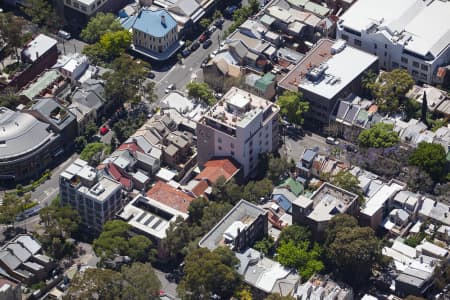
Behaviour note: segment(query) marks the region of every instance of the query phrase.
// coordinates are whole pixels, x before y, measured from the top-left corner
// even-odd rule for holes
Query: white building
[[[279,107],[271,102],[240,89],[233,87],[223,96],[225,97],[204,114],[204,116],[198,121],[196,130],[197,134],[198,161],[201,166],[207,161],[214,157],[233,157],[242,167],[244,176],[246,176],[258,166],[259,154],[271,152],[275,151],[279,145],[279,140],[278,117]]]
[[[99,177],[95,168],[90,167],[85,161],[78,159],[61,173],[59,183],[61,204],[65,205],[69,205],[78,211],[82,221],[81,228],[91,235],[99,234],[102,230],[103,224],[114,217],[115,215],[123,206],[121,191],[121,184],[114,180],[107,177]]]
[[[94,15],[98,12],[110,10],[108,9],[111,5],[111,2],[114,2],[118,0],[64,0],[64,5],[81,13],[89,17]]]
[[[359,0],[340,18],[337,30],[337,37],[346,40],[351,44],[379,57],[380,67],[389,70],[397,68],[406,68],[416,80],[428,83],[439,82],[444,78],[438,78],[437,74],[439,67],[448,65],[450,61],[450,21],[450,3],[446,1],[434,0],[380,0],[376,1],[370,0]]]

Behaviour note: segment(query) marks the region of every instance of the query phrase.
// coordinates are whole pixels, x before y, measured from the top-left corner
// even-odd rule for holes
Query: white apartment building
[[[379,67],[389,70],[397,68],[403,68],[408,70],[415,80],[427,83],[438,83],[442,81],[442,72],[438,72],[440,67],[444,67],[450,63],[450,2],[441,0],[359,0],[340,18],[337,28],[337,38],[344,39],[350,44],[360,48],[379,57]]]
[[[73,9],[87,16],[91,16],[100,11],[103,6],[107,3],[116,0],[64,0],[64,5]]]
[[[257,167],[259,154],[271,152],[275,151],[279,145],[279,132],[278,119],[279,107],[273,103],[262,98],[235,87],[232,87],[219,102],[209,109],[197,123],[196,131],[197,135],[198,159],[199,165],[201,166],[213,157],[231,157],[238,162],[243,170],[243,175],[247,176]]]
[[[82,220],[81,229],[90,235],[96,235],[100,233],[105,222],[113,218],[118,211],[123,208],[123,202],[120,183],[107,177],[102,176],[98,176],[96,169],[89,166],[84,160],[78,159],[65,170],[61,174],[59,183],[61,204],[70,206],[77,210]]]

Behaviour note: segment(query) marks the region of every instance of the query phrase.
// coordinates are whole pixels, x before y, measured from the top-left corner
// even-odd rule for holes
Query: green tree
[[[276,186],[280,181],[282,176],[283,175],[289,172],[292,167],[292,163],[291,165],[284,157],[275,157],[271,155],[269,158],[267,176]]]
[[[446,165],[447,163],[445,150],[442,145],[438,144],[431,143],[421,142],[413,152],[409,159],[411,164],[417,166],[422,170],[428,173],[435,182],[441,181],[445,174]]]
[[[154,271],[154,270],[150,264],[134,263],[130,266],[124,266],[121,271],[122,278],[126,284],[123,284],[121,299],[146,300],[155,300],[160,299],[159,295],[161,286],[161,284]]]
[[[336,272],[346,280],[355,284],[356,285],[363,284],[368,278],[371,272],[372,265],[377,262],[381,255],[381,243],[376,237],[373,230],[368,227],[358,227],[343,227],[340,231],[336,232],[334,240],[329,244],[326,250],[327,255],[332,265],[336,268]]]
[[[94,63],[109,62],[117,58],[123,54],[127,48],[131,45],[132,37],[130,32],[126,30],[122,30],[118,31],[109,31],[102,35],[97,43],[91,45],[87,45],[83,50],[83,53],[87,55]]]
[[[99,163],[101,158],[110,154],[110,147],[100,142],[95,142],[86,145],[83,150],[80,154],[80,159],[87,161],[91,166],[95,166]]]
[[[232,251],[226,248],[216,250],[212,252],[207,249],[199,248],[190,253],[185,259],[184,272],[184,276],[177,288],[177,293],[183,300],[192,299],[208,299],[215,294],[224,299],[230,298],[238,287],[240,282],[240,278],[235,269],[238,262]]]
[[[201,197],[194,199],[190,204],[188,209],[189,219],[190,222],[195,224],[199,224],[203,216],[203,210],[208,206],[208,202],[205,198]]]
[[[95,17],[91,18],[86,26],[82,31],[80,35],[81,38],[88,43],[95,43],[99,41],[101,36],[102,36],[108,32],[114,32],[122,30],[123,28],[120,23],[117,19],[115,15],[111,13],[104,13],[100,12],[95,15]]]
[[[20,198],[15,194],[9,193],[5,193],[3,197],[2,209],[0,211],[0,223],[5,224],[14,224],[17,214],[21,212],[22,202]]]
[[[200,100],[209,105],[213,105],[215,102],[215,98],[211,89],[206,83],[193,81],[189,83],[188,83],[186,87],[188,91],[188,96],[195,99]]]
[[[260,2],[257,0],[250,0],[248,1],[248,5],[250,13],[250,14],[254,14],[258,12],[260,8]]]
[[[139,261],[141,262],[152,261],[156,254],[156,252],[152,248],[152,244],[151,240],[146,237],[142,235],[135,235],[130,238],[128,244],[129,242],[129,247],[128,254],[133,261]]]
[[[10,13],[0,13],[0,24],[4,24],[0,28],[0,34],[4,40],[7,45],[7,48],[13,50],[15,54],[18,62],[20,58],[18,52],[18,48],[23,46],[22,36],[22,31],[24,23],[22,19],[9,12]]]
[[[213,20],[216,20],[222,18],[222,14],[219,10],[215,10],[213,16]]]
[[[211,20],[207,18],[203,18],[199,21],[199,25],[204,29],[208,28],[210,26],[211,22]]]
[[[375,148],[386,148],[391,147],[395,145],[399,142],[399,138],[397,133],[393,131],[393,125],[384,123],[377,123],[369,129],[367,129],[361,132],[358,138],[358,141],[361,146],[368,148],[370,147]]]
[[[332,218],[328,224],[326,231],[326,236],[325,247],[328,247],[329,244],[335,240],[336,234],[344,228],[354,228],[358,226],[358,221],[353,216],[346,214],[338,214]]]
[[[84,131],[84,135],[87,141],[91,141],[94,135],[96,135],[98,131],[98,127],[97,126],[93,121],[89,121],[86,125]]]
[[[284,91],[282,95],[278,97],[277,104],[279,105],[281,114],[284,118],[286,118],[288,122],[295,124],[302,125],[304,122],[303,114],[309,110],[309,103],[302,100],[303,95],[299,92],[290,91],[286,90],[288,91]]]
[[[6,107],[12,109],[14,109],[20,102],[20,96],[18,95],[17,94],[13,88],[6,88],[2,91],[0,91],[0,106]]]
[[[253,247],[254,249],[263,253],[267,256],[271,254],[273,252],[274,248],[274,242],[273,238],[269,236],[270,237],[265,237],[265,238],[261,240],[256,242]]]
[[[363,75],[362,81],[361,84],[362,85],[364,94],[370,97],[371,98],[373,97],[372,92],[374,89],[377,77],[377,74],[371,70],[367,70]]]
[[[315,243],[311,248],[310,241],[305,241],[297,243],[291,240],[287,242],[282,242],[280,246],[277,249],[277,259],[280,264],[288,267],[297,269],[300,276],[305,279],[308,279],[314,274],[321,271],[324,267],[324,263],[320,260],[322,249],[319,244]]]
[[[83,136],[77,136],[79,137],[75,138],[75,143],[74,147],[76,152],[81,153],[83,149],[84,149],[87,144],[87,141],[85,137]]]
[[[264,299],[265,300],[295,300],[295,298],[291,296],[287,295],[288,296],[281,296],[280,294],[276,293],[272,294],[269,295],[269,296]]]
[[[29,0],[25,9],[24,12],[31,18],[32,22],[38,25],[44,25],[54,27],[60,26],[61,22],[61,18],[56,14],[50,3],[50,1],[46,0]]]
[[[260,199],[267,196],[271,194],[273,190],[273,186],[271,181],[269,179],[265,178],[264,179],[257,181],[251,181],[246,184],[241,198],[254,203],[259,203]]]
[[[278,243],[280,243],[292,241],[296,244],[299,243],[303,242],[308,241],[311,239],[311,233],[308,228],[302,226],[296,225],[291,225],[282,229],[281,233],[278,240]]]
[[[66,298],[71,300],[92,299],[103,299],[107,300],[120,299],[121,283],[121,273],[106,269],[89,268],[82,272],[78,273],[71,282]]]
[[[372,87],[372,93],[375,97],[377,103],[382,111],[389,112],[396,112],[400,104],[404,98],[406,93],[411,89],[414,84],[414,80],[406,69],[395,69],[389,72],[383,72],[379,77],[378,81],[375,82]]]

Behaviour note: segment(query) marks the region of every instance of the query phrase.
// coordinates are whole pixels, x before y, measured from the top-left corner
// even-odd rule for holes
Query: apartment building
[[[64,0],[64,6],[85,16],[88,17],[94,16],[97,12],[114,12],[120,8],[121,8],[124,1],[120,0]]]
[[[271,102],[240,89],[232,87],[218,103],[209,109],[197,123],[196,131],[197,135],[198,162],[201,167],[210,159],[216,157],[232,157],[241,165],[244,176],[248,176],[257,167],[259,154],[273,152],[279,147],[279,132],[278,119],[279,107]]]
[[[91,167],[84,160],[78,159],[61,173],[59,185],[60,187],[60,197],[62,205],[69,205],[78,211],[82,221],[82,225],[80,227],[86,234],[94,236],[99,234],[102,230],[103,224],[114,217],[119,210],[122,209],[124,203],[121,190],[121,184],[114,180],[108,177],[100,176],[95,169]]]
[[[399,0],[395,1],[385,0],[376,1],[368,0],[362,0],[356,2],[339,20],[337,28],[337,37],[345,40],[350,44],[378,57],[382,68],[388,70],[403,68],[408,70],[415,80],[427,83],[442,83],[443,77],[440,67],[444,67],[450,63],[450,24],[448,20],[450,13],[450,5],[449,1],[431,0]]]

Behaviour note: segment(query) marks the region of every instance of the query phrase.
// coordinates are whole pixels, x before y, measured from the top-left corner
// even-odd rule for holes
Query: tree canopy
[[[10,12],[6,13],[0,13],[0,23],[4,25],[0,27],[0,34],[6,43],[6,47],[14,51],[18,60],[19,58],[18,54],[17,49],[23,46],[22,35],[22,30],[24,23],[22,19],[16,16],[13,13]]]
[[[121,30],[117,31],[108,31],[100,37],[100,40],[94,44],[88,45],[83,49],[83,53],[87,55],[93,63],[106,62],[110,62],[117,58],[124,53],[127,48],[131,45],[132,37],[131,33],[126,30]]]
[[[358,285],[364,283],[368,278],[371,272],[372,265],[380,259],[381,255],[381,244],[375,235],[373,230],[368,227],[360,227],[356,224],[356,220],[351,217],[340,217],[343,215],[338,215],[332,219],[328,227],[326,247],[326,255],[337,274],[347,281]]]
[[[131,238],[128,232],[130,225],[124,221],[118,220],[113,220],[105,223],[102,232],[98,238],[93,241],[93,248],[96,254],[103,259],[109,259],[114,257],[114,255],[123,255],[130,256],[131,260],[145,262],[153,259],[154,251],[151,249],[152,243],[147,237],[140,235],[135,235]]]
[[[113,32],[122,30],[123,28],[120,23],[117,19],[115,15],[111,13],[107,13],[99,12],[95,16],[91,18],[86,26],[82,31],[80,35],[81,38],[88,43],[95,43],[99,41],[102,36],[108,32]]]
[[[199,82],[191,81],[193,82],[188,83],[186,87],[188,91],[188,96],[192,98],[200,100],[209,105],[213,105],[216,101],[212,90],[208,85],[207,83]]]
[[[382,111],[389,112],[396,112],[406,93],[411,89],[414,84],[414,80],[406,69],[395,69],[389,72],[383,72],[375,83],[371,85],[372,89],[372,93],[375,97],[377,103]]]
[[[124,300],[132,299],[141,300],[146,300],[148,299],[155,300],[159,299],[159,294],[161,285],[153,269],[150,264],[134,263],[130,266],[124,266],[120,272],[107,269],[88,268],[84,271],[77,274],[72,281],[68,290],[67,299],[98,299],[113,300],[117,299]]]
[[[393,124],[381,123],[376,124],[369,129],[362,131],[358,138],[358,141],[361,146],[368,148],[372,147],[375,148],[386,148],[391,147],[395,145],[399,142],[399,138],[397,133],[393,131]]]
[[[440,181],[444,177],[447,163],[445,150],[442,145],[438,144],[431,143],[421,142],[417,147],[412,153],[410,157],[410,164],[417,166],[422,170],[428,173],[434,181]]]
[[[282,95],[278,97],[277,103],[280,107],[280,112],[283,117],[287,119],[288,122],[295,124],[302,125],[304,122],[303,114],[309,110],[309,103],[302,100],[303,95],[299,92],[290,91],[286,90],[288,91],[284,91]]]
[[[235,266],[239,263],[233,252],[227,248],[220,247],[212,252],[207,249],[201,248],[196,249],[186,256],[185,261],[183,278],[177,288],[178,295],[184,300],[210,299],[215,294],[223,299],[227,299],[231,297],[239,286],[240,280],[240,276],[236,273]]]
[[[24,12],[31,18],[32,22],[38,25],[43,25],[47,26],[54,27],[60,26],[61,22],[61,18],[57,15],[52,6],[49,0],[30,0],[26,3],[28,4],[25,8]]]
[[[309,241],[311,238],[311,233],[308,228],[302,226],[296,225],[291,225],[282,229],[281,233],[278,240],[279,243],[293,241],[294,243],[298,243],[306,241]]]
[[[90,143],[86,145],[80,154],[80,159],[87,161],[91,166],[97,166],[97,165],[100,161],[101,157],[103,157],[109,155],[111,151],[110,147],[100,142],[93,142],[95,143]]]

